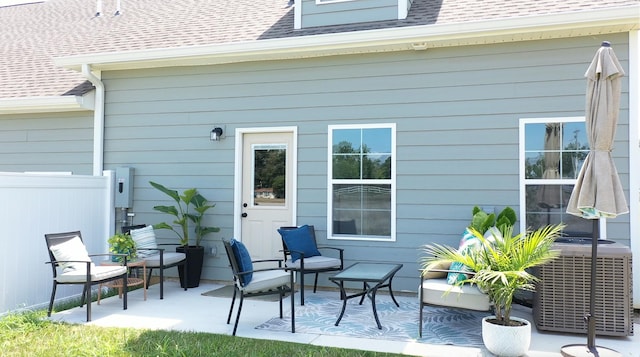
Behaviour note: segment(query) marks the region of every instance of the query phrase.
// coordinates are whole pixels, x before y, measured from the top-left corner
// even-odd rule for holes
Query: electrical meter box
[[[115,193],[115,207],[124,208],[132,208],[133,202],[133,182],[134,168],[130,167],[116,167],[115,178],[116,182]]]

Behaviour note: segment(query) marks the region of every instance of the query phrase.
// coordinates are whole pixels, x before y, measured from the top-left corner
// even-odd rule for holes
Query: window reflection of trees
[[[534,183],[525,184],[525,194],[526,226],[533,229],[549,224],[564,223],[568,225],[566,231],[578,232],[585,230],[582,220],[576,220],[566,214],[566,205],[574,184],[563,180],[575,180],[589,151],[584,122],[550,122],[546,123],[529,123],[525,125],[525,150],[525,180],[538,180]]]
[[[254,198],[256,202],[269,203],[284,203],[286,183],[286,149],[258,149],[254,151]]]
[[[391,179],[391,154],[372,153],[365,143],[362,145],[362,149],[354,147],[351,142],[343,141],[333,146],[333,179]]]
[[[580,169],[589,151],[588,142],[580,140],[581,129],[575,129],[571,131],[571,135],[569,138],[565,132],[565,123],[547,123],[546,126],[559,125],[561,130],[559,151],[560,157],[560,178],[569,179],[573,179],[577,178]],[[545,166],[545,153],[550,152],[547,150],[541,150],[536,153],[529,151],[525,159],[525,173],[527,179],[539,179],[544,178]],[[536,140],[544,141],[544,137],[540,138],[533,138]]]

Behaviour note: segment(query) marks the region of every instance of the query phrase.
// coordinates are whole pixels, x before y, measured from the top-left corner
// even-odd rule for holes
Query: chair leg
[[[424,302],[420,301],[419,308],[419,322],[418,320],[419,328],[419,337],[422,338],[422,332],[423,326],[422,328],[423,318],[423,303]]]
[[[187,277],[188,275],[188,265],[186,260],[185,259],[184,266],[184,270],[185,282],[184,291],[187,291],[188,283]]]
[[[161,265],[159,269],[160,273],[159,275],[160,283],[159,281],[160,287],[160,298],[161,300],[163,299],[163,295],[164,277],[164,269]]]
[[[240,296],[240,300],[239,303],[238,310],[237,314],[233,331],[232,335],[235,336],[242,308],[243,304],[243,295],[241,292]]]
[[[86,300],[86,286],[83,286],[83,291],[81,297],[80,306],[81,308],[85,306],[84,305]]]
[[[291,291],[290,295],[291,305],[291,325],[292,333],[295,333],[295,306],[294,297],[295,293],[294,278],[293,271],[290,276],[290,283]]]
[[[152,273],[152,269],[154,268],[148,268],[147,276],[146,280],[146,284],[145,288],[148,289],[151,279]]]
[[[299,272],[300,278],[300,291],[301,301],[301,305],[304,305],[304,275],[305,275],[303,271],[301,271]]]
[[[319,273],[315,273],[314,288],[313,292],[316,293],[317,287],[318,277]]]
[[[85,295],[84,293],[87,303],[87,313],[86,311],[87,317],[87,322],[91,321],[91,281],[87,279],[84,290],[85,290]]]
[[[232,314],[233,309],[235,302],[237,290],[236,289],[234,285],[234,290],[233,295],[229,312],[227,322],[228,325],[230,322],[230,321]]]
[[[51,315],[55,297],[57,285],[57,284],[54,280],[53,284],[52,291],[50,299],[49,307],[48,308],[48,312],[47,316],[50,317]]]

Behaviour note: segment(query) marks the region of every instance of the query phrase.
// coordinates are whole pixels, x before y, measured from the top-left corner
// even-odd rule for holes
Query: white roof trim
[[[57,96],[35,97],[31,97],[4,99],[0,102],[0,114],[46,113],[80,111],[90,111],[94,110],[94,92],[92,91],[82,96]]]
[[[285,59],[371,52],[394,51],[440,47],[571,37],[622,32],[640,29],[640,4],[631,6],[548,15],[522,17],[506,19],[436,25],[429,25],[306,36],[277,39],[174,48],[165,48],[120,52],[98,53],[55,58],[56,65],[80,71],[82,64],[90,64],[95,70],[117,70],[177,66],[205,65],[248,61]]]

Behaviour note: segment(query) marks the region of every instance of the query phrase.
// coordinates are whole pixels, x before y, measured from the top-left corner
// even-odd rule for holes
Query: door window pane
[[[253,205],[274,206],[285,206],[286,202],[285,192],[286,182],[286,144],[261,144],[252,146],[253,156]]]

